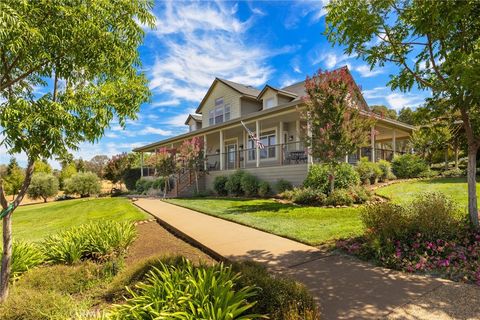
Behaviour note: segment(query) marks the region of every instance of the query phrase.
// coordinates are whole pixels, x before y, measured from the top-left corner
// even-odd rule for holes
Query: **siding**
[[[278,97],[277,92],[269,88],[268,88],[262,96],[262,98],[263,110],[267,109],[266,106],[266,102],[269,98],[273,98],[274,100],[273,105],[274,107],[280,104],[278,102]]]
[[[209,111],[215,108],[215,99],[223,97],[224,101],[224,104],[230,104],[230,110],[231,112],[230,119],[232,119],[240,117],[240,100],[241,94],[229,87],[222,83],[217,81],[215,85],[210,94],[206,100],[201,110],[202,116],[202,128],[209,127]]]
[[[262,103],[258,101],[254,101],[249,99],[242,98],[241,101],[241,114],[242,116],[255,112],[262,110]]]
[[[257,177],[261,180],[269,182],[273,187],[276,181],[282,178],[291,182],[295,186],[300,186],[306,178],[308,171],[308,164],[299,164],[297,165],[292,165],[278,166],[258,168],[253,168],[241,169],[248,172],[249,172]],[[227,176],[235,172],[235,170],[227,170],[223,171],[216,171],[210,172],[206,177],[206,189],[213,189],[213,182],[216,176],[227,175]]]

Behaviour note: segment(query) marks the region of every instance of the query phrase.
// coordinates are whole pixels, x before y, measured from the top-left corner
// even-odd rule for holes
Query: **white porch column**
[[[279,126],[279,139],[278,139],[280,146],[276,151],[278,155],[280,158],[280,164],[283,164],[284,158],[284,152],[285,146],[284,135],[283,130],[284,132],[284,125],[283,121],[280,121]]]
[[[258,143],[256,145],[256,167],[260,167],[260,149]],[[260,138],[260,124],[258,120],[257,119],[255,123],[256,125],[256,129],[255,134],[257,139],[259,140]]]
[[[246,168],[246,164],[248,155],[248,150],[246,153],[245,149],[246,151],[249,147],[248,145],[248,141],[246,138],[246,134],[244,128],[242,128],[242,135],[243,135],[242,139],[242,143],[243,147],[241,151],[241,158],[243,158],[243,168]]]
[[[311,153],[311,148],[309,145],[307,152],[307,157],[308,165],[311,166],[309,165],[313,164],[313,157]],[[307,134],[311,142],[312,134],[311,126],[310,122],[307,122]]]
[[[223,130],[221,130],[219,131],[220,139],[220,155],[219,153],[220,159],[220,170],[224,170],[224,139]]]
[[[373,126],[371,129],[371,161],[374,162],[375,162],[375,130]]]
[[[144,174],[144,154],[145,153],[141,152],[140,162],[141,170],[141,178],[143,178]]]
[[[207,171],[208,167],[207,154],[207,136],[205,133],[203,137],[204,143],[203,141],[204,145],[203,151],[204,153],[204,171]]]
[[[296,126],[295,131],[297,144],[296,142],[296,150],[300,149],[300,142],[299,144],[300,138],[300,120],[296,120]]]
[[[392,138],[392,142],[393,156],[397,155],[396,154],[396,131],[394,128]]]

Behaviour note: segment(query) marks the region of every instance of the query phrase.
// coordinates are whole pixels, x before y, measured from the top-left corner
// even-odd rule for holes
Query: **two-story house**
[[[305,94],[305,85],[304,81],[282,88],[277,88],[267,85],[261,90],[250,86],[216,78],[200,103],[194,115],[189,115],[185,123],[189,128],[188,133],[183,134],[134,149],[135,152],[150,153],[162,147],[176,148],[185,140],[195,136],[203,138],[206,157],[204,170],[210,172],[205,178],[205,187],[211,190],[215,176],[227,175],[238,169],[247,170],[261,179],[272,183],[281,178],[291,181],[295,185],[300,185],[307,175],[308,165],[314,161],[304,146],[302,137],[304,124],[300,112],[302,105],[302,98]],[[361,157],[369,157],[373,162],[383,158],[389,160],[397,153],[407,152],[407,142],[414,128],[407,124],[384,117],[378,116],[372,132],[369,145],[361,148],[353,155],[346,156],[345,160],[353,164]],[[260,148],[249,136],[243,124],[252,132],[259,136],[264,148]],[[143,176],[152,171],[142,169]]]

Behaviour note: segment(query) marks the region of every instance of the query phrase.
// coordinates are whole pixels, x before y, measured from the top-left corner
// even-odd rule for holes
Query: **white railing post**
[[[371,160],[372,162],[376,162],[375,159],[375,130],[373,126],[372,125],[371,132]]]
[[[220,170],[224,170],[224,139],[223,130],[221,130],[219,131],[220,139],[220,154],[219,152],[220,160]]]
[[[141,152],[140,162],[141,170],[141,178],[143,178],[144,174],[144,154],[145,153]]]
[[[260,144],[256,143],[256,166],[257,168],[260,167],[260,150],[259,145]],[[258,120],[256,120],[256,130],[255,134],[257,139],[260,140],[260,125]]]
[[[207,171],[208,167],[207,152],[207,136],[205,133],[203,137],[204,143],[204,151],[203,149],[204,155],[204,171]]]

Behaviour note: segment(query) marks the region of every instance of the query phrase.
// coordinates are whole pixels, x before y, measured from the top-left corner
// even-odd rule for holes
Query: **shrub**
[[[216,176],[214,180],[214,186],[213,186],[215,191],[218,196],[224,196],[228,195],[228,191],[226,187],[226,186],[228,179],[226,176]]]
[[[379,177],[379,181],[384,182],[388,180],[392,180],[396,178],[392,171],[392,168],[391,163],[385,160],[379,160],[377,164],[381,171],[381,175]]]
[[[265,181],[261,181],[258,186],[258,195],[261,197],[266,197],[270,195],[271,193],[271,188],[269,183]]]
[[[130,169],[126,169],[123,175],[122,179],[125,184],[126,188],[130,191],[134,191],[136,189],[136,185],[137,181],[141,178],[141,169],[139,168],[128,168]]]
[[[294,189],[293,188],[293,186],[291,182],[287,180],[283,179],[279,179],[275,184],[275,189],[277,193],[282,193],[285,191]]]
[[[237,170],[236,172],[229,176],[225,186],[229,194],[235,196],[239,196],[243,195],[242,187],[241,182],[242,178],[245,173],[245,172],[241,170]]]
[[[27,191],[28,196],[33,199],[37,199],[41,198],[46,202],[49,197],[52,197],[57,195],[59,187],[59,182],[57,178],[51,174],[41,172],[39,173],[35,173],[32,178],[30,185]]]
[[[371,192],[364,187],[362,186],[354,186],[347,189],[350,194],[352,198],[354,203],[361,204],[366,202],[370,200],[372,196]]]
[[[421,173],[428,170],[428,165],[423,159],[416,155],[410,154],[405,154],[403,155],[399,155],[394,158],[392,162],[392,170],[396,177],[401,178],[412,178],[419,177]]]
[[[267,315],[271,319],[308,320],[315,320],[320,318],[316,305],[312,297],[304,286],[293,280],[283,277],[277,277],[270,275],[265,266],[251,261],[244,261],[246,262],[232,264],[233,269],[242,275],[236,282],[235,286],[238,290],[244,287],[254,286],[259,288],[257,295],[249,300],[251,302],[258,301],[252,308],[250,312]]]
[[[14,242],[12,249],[11,278],[16,278],[18,277],[30,269],[43,263],[45,259],[45,257],[42,252],[41,248],[34,243],[21,241],[19,242]]]
[[[139,179],[136,183],[136,190],[139,194],[143,194],[147,192],[152,188],[154,181],[155,180],[142,178],[143,179]]]
[[[351,194],[348,190],[344,189],[335,189],[326,199],[325,204],[329,205],[338,206],[349,206],[353,204],[354,202],[353,198]]]
[[[159,268],[154,267],[149,273],[146,281],[137,285],[135,290],[128,289],[130,296],[125,303],[114,307],[108,317],[115,319],[155,318],[160,314],[165,318],[174,318],[181,315],[183,319],[222,319],[253,318],[257,316],[244,314],[255,305],[251,302],[246,301],[254,298],[256,291],[253,286],[246,286],[235,290],[235,284],[240,276],[234,272],[231,267],[227,267],[222,264],[208,267],[207,266],[195,267],[188,260],[184,260],[183,264],[176,266],[170,266],[162,263]]]
[[[360,177],[361,182],[364,184],[372,184],[376,183],[383,173],[380,167],[377,163],[370,162],[367,157],[362,157],[355,168],[358,173]]]
[[[100,181],[98,177],[95,173],[89,172],[80,172],[65,181],[65,186],[64,190],[66,194],[76,194],[82,197],[87,197],[91,195],[99,194],[101,189]]]
[[[74,196],[66,195],[67,194],[63,194],[61,195],[57,195],[59,196],[55,197],[55,201],[61,201],[75,199],[75,197]]]
[[[324,193],[328,193],[330,190],[330,182],[329,178],[330,172],[329,165],[323,164],[315,164],[309,167],[309,171],[307,177],[304,182],[304,186],[310,188],[316,189]],[[359,184],[359,175],[351,165],[347,163],[339,163],[336,169],[335,174],[335,180],[334,184],[335,188],[343,189],[355,185]]]
[[[281,194],[282,197],[287,199],[297,204],[306,205],[322,205],[325,201],[326,195],[318,190],[310,188],[295,188],[285,192]]]
[[[443,171],[441,174],[442,176],[447,177],[460,177],[465,175],[465,174],[464,170],[458,168],[454,168],[452,169]]]
[[[258,193],[258,188],[259,182],[257,178],[253,175],[249,173],[244,173],[241,178],[241,189],[243,194],[248,197],[256,196]]]
[[[159,190],[163,191],[165,188],[165,179],[163,177],[159,177],[152,181],[151,188],[156,189],[154,190]]]
[[[105,222],[85,224],[50,236],[42,242],[47,261],[54,263],[75,264],[82,260],[89,259],[100,261],[108,260],[123,255],[130,244],[135,240],[136,234],[136,230],[133,224],[128,222],[122,222],[107,221]]]

